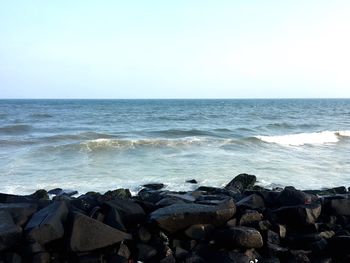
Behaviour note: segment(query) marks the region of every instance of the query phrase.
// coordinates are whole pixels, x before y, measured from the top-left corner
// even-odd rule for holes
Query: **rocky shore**
[[[273,263],[282,262],[350,262],[350,194],[345,187],[341,187],[323,190],[309,190],[301,191],[291,187],[269,190],[255,185],[256,179],[255,175],[239,174],[223,188],[200,186],[196,190],[187,192],[177,192],[165,190],[163,184],[148,184],[135,196],[131,196],[129,189],[118,189],[101,194],[92,192],[76,197],[72,197],[77,192],[54,189],[50,191],[40,190],[31,195],[24,196],[0,194],[0,262],[56,262],[107,263],[160,262],[164,263],[179,262],[193,263],[208,262]],[[195,179],[187,181],[196,185]]]

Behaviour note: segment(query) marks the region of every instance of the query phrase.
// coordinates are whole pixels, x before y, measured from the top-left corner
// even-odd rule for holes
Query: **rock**
[[[239,207],[251,209],[263,209],[265,208],[265,204],[264,200],[261,196],[256,194],[252,194],[242,199],[236,203],[237,207]]]
[[[330,201],[330,207],[333,213],[337,214],[338,215],[346,216],[350,216],[350,199],[334,199]]]
[[[243,174],[239,174],[234,178],[224,187],[226,190],[230,190],[237,191],[237,190],[241,192],[246,189],[250,189],[253,187],[257,180],[255,175]]]
[[[45,244],[49,242],[63,237],[64,233],[64,229],[63,225],[67,217],[68,209],[65,202],[55,202],[50,205],[40,210],[34,214],[26,226],[25,231],[28,239],[32,241],[36,241],[41,244]]]
[[[56,189],[52,189],[47,192],[48,194],[58,196],[64,196],[62,195],[68,196],[72,196],[78,194],[78,191],[74,190],[70,190],[68,189],[64,190],[60,188],[54,188]]]
[[[321,205],[318,203],[313,203],[315,204],[306,205],[290,206],[282,207],[278,209],[274,210],[274,212],[277,216],[280,222],[284,223],[291,226],[299,227],[302,225],[314,224],[316,220],[319,216],[321,212]]]
[[[5,262],[8,263],[20,263],[22,262],[22,258],[19,254],[10,252],[11,253],[6,253],[5,258]]]
[[[105,218],[104,223],[105,223],[110,226],[117,229],[122,231],[125,232],[127,231],[126,227],[124,226],[123,221],[117,209],[115,208],[110,208]]]
[[[144,242],[145,243],[149,242],[150,241],[152,236],[151,234],[146,227],[142,226],[138,228],[137,235],[140,241]]]
[[[109,211],[116,210],[115,214],[119,214],[122,222],[125,227],[128,228],[137,224],[144,222],[146,217],[145,211],[143,209],[140,205],[130,199],[116,199],[104,203],[103,206],[109,208]]]
[[[41,190],[38,190],[34,193],[30,195],[29,196],[29,197],[33,197],[35,199],[39,199],[48,200],[50,199],[46,190],[42,189],[39,189]]]
[[[187,256],[189,252],[186,250],[180,247],[175,247],[175,253],[174,253],[176,258],[179,259],[181,259]]]
[[[22,226],[28,221],[29,217],[33,215],[37,210],[38,206],[34,203],[4,203],[6,204],[0,203],[0,211],[5,211],[9,212],[12,216],[14,221],[16,225]]]
[[[232,227],[221,230],[216,231],[215,235],[215,240],[217,244],[227,247],[232,247],[230,246],[245,248],[259,248],[263,246],[263,240],[260,232],[253,228],[247,227],[239,226],[237,227]]]
[[[214,230],[214,226],[209,224],[195,224],[197,225],[192,225],[185,230],[185,235],[190,238],[192,239],[196,239],[200,240],[201,239],[205,239],[211,235],[211,234]]]
[[[107,191],[103,196],[105,201],[109,200],[120,199],[127,199],[132,197],[131,193],[129,189],[120,188],[112,191]]]
[[[98,221],[88,217],[82,214],[74,212],[72,220],[72,231],[69,238],[69,245],[70,249],[74,252],[86,252],[116,244],[124,240],[131,239],[131,235],[127,233],[120,231]]]
[[[151,213],[150,218],[158,223],[159,226],[170,233],[173,233],[177,231],[185,228],[195,224],[212,224],[215,226],[222,225],[227,221],[234,215],[236,210],[232,200],[224,204],[215,206],[195,204],[175,204],[167,207],[161,208]]]
[[[162,183],[148,183],[150,184],[146,184],[142,185],[143,187],[153,190],[159,190],[165,187],[166,186]]]
[[[20,241],[22,232],[22,229],[14,223],[13,219],[10,213],[6,211],[0,211],[0,251],[2,251],[11,247],[15,245]]]
[[[169,255],[165,257],[158,262],[162,263],[175,263],[176,261],[176,260],[173,255]]]
[[[284,188],[284,189],[280,194],[278,198],[278,202],[279,202],[281,206],[293,206],[298,205],[311,204],[316,198],[316,197],[298,190],[291,186],[289,186]]]
[[[139,243],[136,247],[137,247],[137,260],[140,261],[144,261],[148,260],[156,255],[157,255],[157,250],[155,249],[151,246],[144,244]]]
[[[186,180],[186,183],[197,184],[198,182],[194,179],[190,179],[192,180]]]
[[[263,215],[260,213],[254,210],[246,210],[240,217],[239,221],[239,225],[242,226],[250,226],[254,224],[255,223],[257,223],[263,219]]]
[[[183,262],[186,263],[204,263],[208,262],[198,255],[194,254],[196,253],[192,253],[187,255]]]
[[[49,253],[45,252],[40,252],[42,253],[38,253],[33,256],[33,258],[32,262],[35,263],[49,263],[51,262],[51,258]]]

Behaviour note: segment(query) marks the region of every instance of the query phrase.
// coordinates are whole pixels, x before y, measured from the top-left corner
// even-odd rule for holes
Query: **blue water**
[[[0,192],[27,194],[39,188],[49,189],[57,187],[75,189],[82,193],[90,190],[103,191],[120,187],[127,187],[134,191],[138,190],[141,184],[151,182],[164,182],[168,189],[187,190],[195,187],[184,182],[194,177],[201,185],[222,186],[236,175],[243,172],[257,175],[259,184],[270,187],[276,185],[294,185],[301,188],[320,188],[329,186],[350,185],[350,100],[335,99],[317,100],[294,100],[289,100],[0,100]]]

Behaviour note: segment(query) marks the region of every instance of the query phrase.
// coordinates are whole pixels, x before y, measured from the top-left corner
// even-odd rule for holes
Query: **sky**
[[[96,1],[82,0],[38,1],[17,0],[0,2],[0,98],[198,98],[350,98],[350,1],[298,0],[272,1],[248,0],[184,0],[168,1],[160,0]]]

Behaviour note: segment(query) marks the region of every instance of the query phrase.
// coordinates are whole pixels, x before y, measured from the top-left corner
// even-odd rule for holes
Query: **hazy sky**
[[[350,97],[350,1],[294,0],[289,1],[217,0],[186,0],[166,1],[162,0],[92,1],[65,0],[55,1],[0,1],[0,98],[217,98]]]

